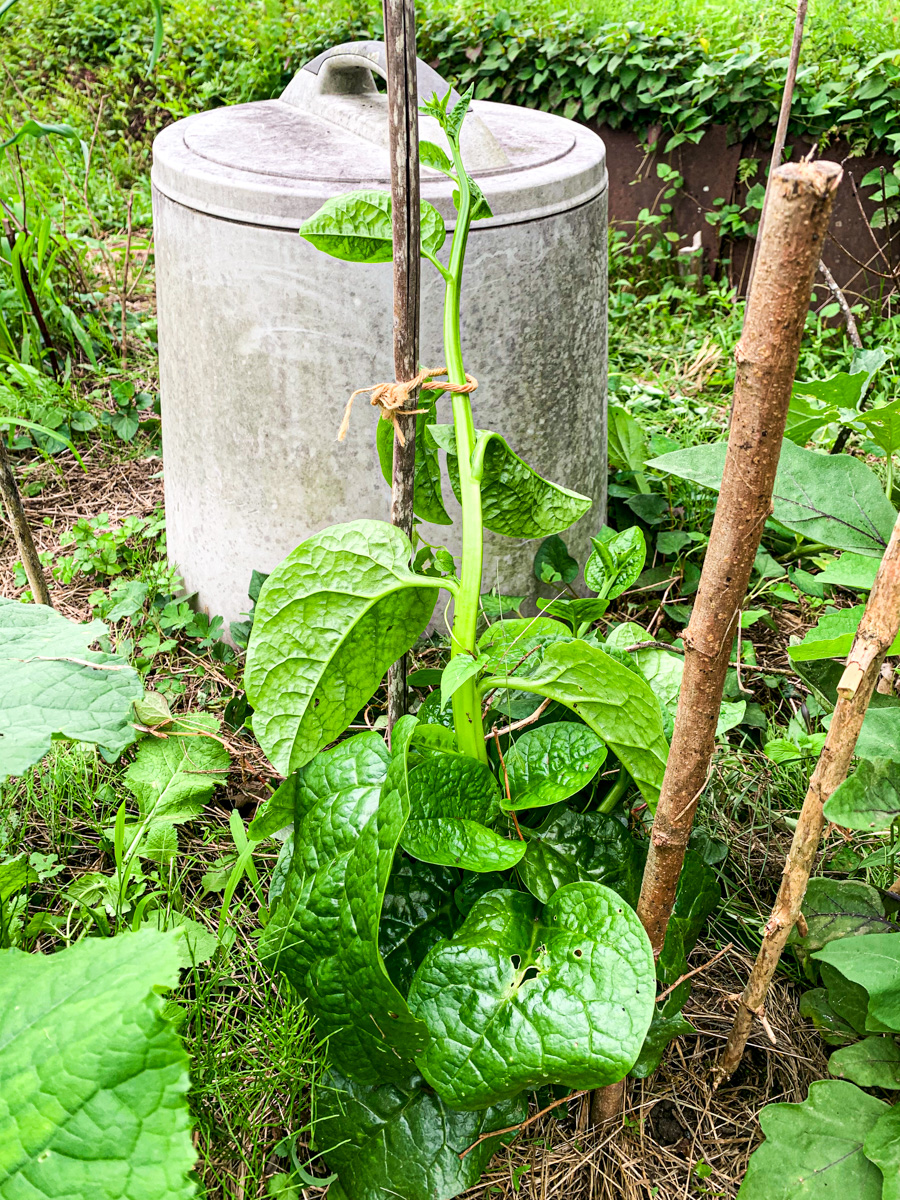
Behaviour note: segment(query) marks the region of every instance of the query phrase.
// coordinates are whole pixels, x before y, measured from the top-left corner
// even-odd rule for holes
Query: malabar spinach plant
[[[357,1200],[389,1194],[420,1200],[457,1195],[477,1180],[498,1141],[480,1137],[521,1120],[529,1092],[595,1088],[653,1068],[667,1041],[685,1029],[676,1012],[654,1013],[655,968],[648,940],[634,912],[643,848],[614,807],[630,779],[653,808],[668,754],[660,705],[636,664],[601,643],[589,626],[640,571],[645,553],[639,535],[600,535],[591,566],[599,599],[560,597],[557,612],[483,625],[481,606],[483,530],[512,537],[551,539],[589,511],[589,499],[537,476],[498,433],[476,429],[470,394],[452,393],[452,425],[437,422],[438,390],[425,383],[417,419],[415,512],[419,518],[446,525],[439,450],[463,512],[460,568],[445,550],[414,547],[400,529],[365,519],[327,529],[298,546],[267,578],[256,601],[245,678],[255,734],[275,767],[288,777],[250,825],[251,839],[294,825],[274,873],[261,951],[304,995],[327,1044],[332,1073],[318,1097],[317,1144],[339,1178],[332,1191]],[[422,142],[422,159],[452,177],[457,216],[446,267],[439,256],[447,234],[439,212],[422,205],[422,252],[445,281],[444,342],[449,383],[466,382],[460,332],[460,305],[466,244],[472,222],[492,214],[460,158],[460,132],[471,94],[448,107],[448,95],[423,106],[442,126],[449,150]],[[453,598],[451,653],[438,690],[394,727],[389,748],[375,731],[334,743],[374,695],[388,666],[411,647],[430,622],[441,588]],[[390,196],[364,190],[330,199],[300,230],[315,247],[343,260],[386,264],[392,256]],[[673,918],[666,972],[678,971],[718,893],[711,870],[696,854],[690,892]],[[391,428],[379,422],[382,461],[389,459]],[[603,791],[600,771],[618,781]]]

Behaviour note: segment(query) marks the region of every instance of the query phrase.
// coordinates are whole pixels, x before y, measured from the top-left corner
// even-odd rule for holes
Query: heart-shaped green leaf
[[[427,1040],[425,1028],[410,1015],[405,1000],[390,980],[379,952],[379,927],[383,903],[399,839],[409,811],[405,754],[416,719],[410,717],[396,724],[393,735],[394,755],[389,764],[385,747],[378,734],[361,734],[323,753],[299,775],[293,857],[285,887],[260,942],[260,955],[283,971],[307,1001],[322,1036],[328,1036],[331,1061],[363,1083],[407,1082],[414,1071],[413,1056]]]
[[[93,643],[106,636],[108,628],[99,620],[79,625],[44,605],[26,604],[0,599],[0,779],[21,774],[45,756],[55,735],[97,744],[115,754],[134,741],[132,705],[144,694],[140,678],[123,657],[90,649]]]
[[[492,532],[509,537],[535,538],[561,532],[573,524],[590,509],[592,502],[590,498],[543,479],[512,451],[503,438],[496,434],[479,431],[478,439],[489,439],[484,452],[481,487],[483,525]],[[460,499],[459,475],[453,425],[428,425],[427,434],[438,447],[446,451],[448,473],[455,496]]]
[[[419,1089],[405,1091],[389,1086],[367,1089],[332,1071],[321,1080],[317,1091],[316,1147],[340,1178],[328,1189],[331,1200],[447,1200],[476,1185],[502,1139],[488,1137],[463,1157],[460,1156],[487,1131],[508,1128],[526,1119],[527,1099],[510,1100],[478,1112],[461,1112],[447,1107],[433,1092]]]
[[[442,817],[429,820],[409,820],[404,830],[401,844],[408,853],[425,862],[458,867],[462,869],[480,872],[502,871],[517,865],[525,852],[525,842],[508,839],[479,823],[465,818]]]
[[[855,1200],[882,1200],[882,1175],[862,1151],[866,1138],[880,1117],[888,1110],[887,1106],[849,1083],[838,1081],[819,1081],[811,1084],[807,1100],[799,1104],[770,1104],[762,1110],[759,1120],[766,1140],[751,1156],[747,1172],[738,1194],[738,1200],[822,1200],[823,1194],[851,1197]]]
[[[516,741],[505,757],[505,770],[511,799],[501,801],[504,808],[520,810],[551,805],[563,801],[588,785],[602,766],[607,754],[606,744],[590,728],[571,722],[558,722],[525,731]]]
[[[888,758],[877,758],[873,760],[863,759],[853,774],[838,786],[826,802],[824,812],[827,819],[844,828],[886,832],[900,815],[900,764]]]
[[[376,190],[361,190],[332,197],[301,225],[299,233],[318,249],[338,259],[362,263],[385,263],[393,260],[393,243],[390,193]],[[444,243],[446,232],[443,219],[435,208],[423,200],[421,204],[421,243],[423,252],[436,253]]]
[[[639,677],[595,646],[575,640],[555,642],[545,648],[540,665],[527,677],[515,674],[515,689],[551,698],[571,709],[612,749],[632,777],[651,806],[657,803],[668,751],[660,706],[650,687]],[[507,685],[507,679],[491,676],[484,680],[485,689]]]
[[[479,899],[454,937],[433,947],[417,973],[409,996],[410,1007],[429,1029],[433,1040],[417,1060],[423,1074],[446,1102],[472,1110],[550,1083],[576,1088],[599,1087],[622,1078],[636,1061],[653,1016],[654,972],[650,944],[636,915],[616,894],[596,883],[575,883],[559,890],[544,909],[525,892],[494,891]]]
[[[632,906],[637,903],[646,851],[630,834],[626,825],[615,816],[598,812],[580,813],[562,804],[549,814],[545,822],[538,829],[524,829],[528,848],[518,868],[519,875],[530,892],[543,903],[548,903],[559,888],[578,881],[602,883],[619,894]]]
[[[553,534],[542,541],[535,555],[534,564],[534,575],[540,582],[572,584],[578,576],[579,564],[569,553],[565,543],[558,534]]]
[[[566,622],[576,634],[586,626],[598,621],[605,613],[608,607],[608,600],[597,598],[576,599],[561,597],[550,600],[537,599],[537,606],[542,612]]]
[[[412,646],[432,615],[440,580],[416,575],[407,566],[412,553],[409,541],[399,529],[378,521],[360,521],[331,527],[300,545],[269,575],[259,594],[248,648],[245,681],[248,699],[254,708],[253,731],[272,764],[285,775],[303,765],[341,733],[374,694],[389,666]]]

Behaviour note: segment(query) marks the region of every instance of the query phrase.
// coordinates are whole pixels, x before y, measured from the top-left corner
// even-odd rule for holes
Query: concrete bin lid
[[[386,96],[376,90],[371,71],[383,74],[383,46],[379,43],[353,43],[332,49],[301,69],[279,99],[210,110],[176,122],[157,136],[153,148],[152,183],[159,192],[175,202],[216,217],[275,228],[294,229],[333,195],[366,187],[390,189]],[[593,131],[561,117],[536,110],[476,100],[464,126],[463,153],[471,174],[478,180],[495,216],[477,224],[477,229],[535,220],[582,205],[599,195],[607,186],[604,143]],[[421,195],[441,212],[451,229],[453,224],[452,181],[437,170],[421,166]],[[419,63],[419,87],[422,97],[448,85],[424,64]],[[432,117],[420,117],[420,138],[442,143],[443,137]]]

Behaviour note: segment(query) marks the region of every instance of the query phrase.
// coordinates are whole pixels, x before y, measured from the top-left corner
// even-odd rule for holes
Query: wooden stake
[[[384,0],[384,10],[391,174],[394,301],[393,334],[395,377],[400,383],[414,378],[418,370],[420,283],[420,199],[416,35],[414,0]],[[406,441],[403,446],[395,433],[393,452],[391,523],[412,537],[415,451],[415,416],[399,417],[398,422]],[[405,655],[388,673],[388,730],[406,711],[407,689],[406,680],[407,660]],[[417,408],[417,393],[410,396],[407,408]]]
[[[767,992],[790,933],[797,921],[825,824],[823,805],[845,779],[872,693],[879,679],[882,662],[900,627],[900,520],[899,516],[880,566],[838,688],[838,699],[823,750],[811,779],[783,871],[782,882],[751,974],[741,997],[731,1033],[716,1072],[718,1083],[730,1077],[740,1062],[755,1017],[762,1019]]]
[[[772,180],[775,171],[781,164],[792,103],[809,0],[798,0],[792,43],[788,67],[770,163],[769,176],[760,217],[748,285],[748,296],[752,287],[765,225],[767,219]]]
[[[772,494],[801,339],[814,277],[842,170],[835,163],[784,164],[773,175],[769,213],[756,276],[748,300],[742,336],[734,352],[737,363],[731,426],[722,483],[696,600],[685,636],[685,666],[669,757],[654,822],[638,910],[657,958],[662,947],[697,803],[706,784],[732,642],[764,525],[772,510]]]
[[[7,451],[3,435],[0,431],[0,498],[2,498],[35,603],[52,607],[49,591],[41,562],[28,523],[15,477],[13,467]]]

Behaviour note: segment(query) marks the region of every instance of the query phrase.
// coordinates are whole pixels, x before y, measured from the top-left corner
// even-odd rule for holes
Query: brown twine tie
[[[407,416],[429,411],[425,408],[405,409],[411,393],[428,381],[429,390],[460,394],[469,394],[477,388],[479,382],[466,372],[466,383],[437,382],[435,378],[447,374],[446,368],[438,369],[422,369],[413,379],[403,382],[385,383],[358,389],[352,393],[347,403],[337,439],[343,442],[348,432],[352,408],[356,395],[371,393],[371,405],[381,408],[381,418],[392,421],[396,435],[402,446],[407,444],[397,419],[400,414]]]

